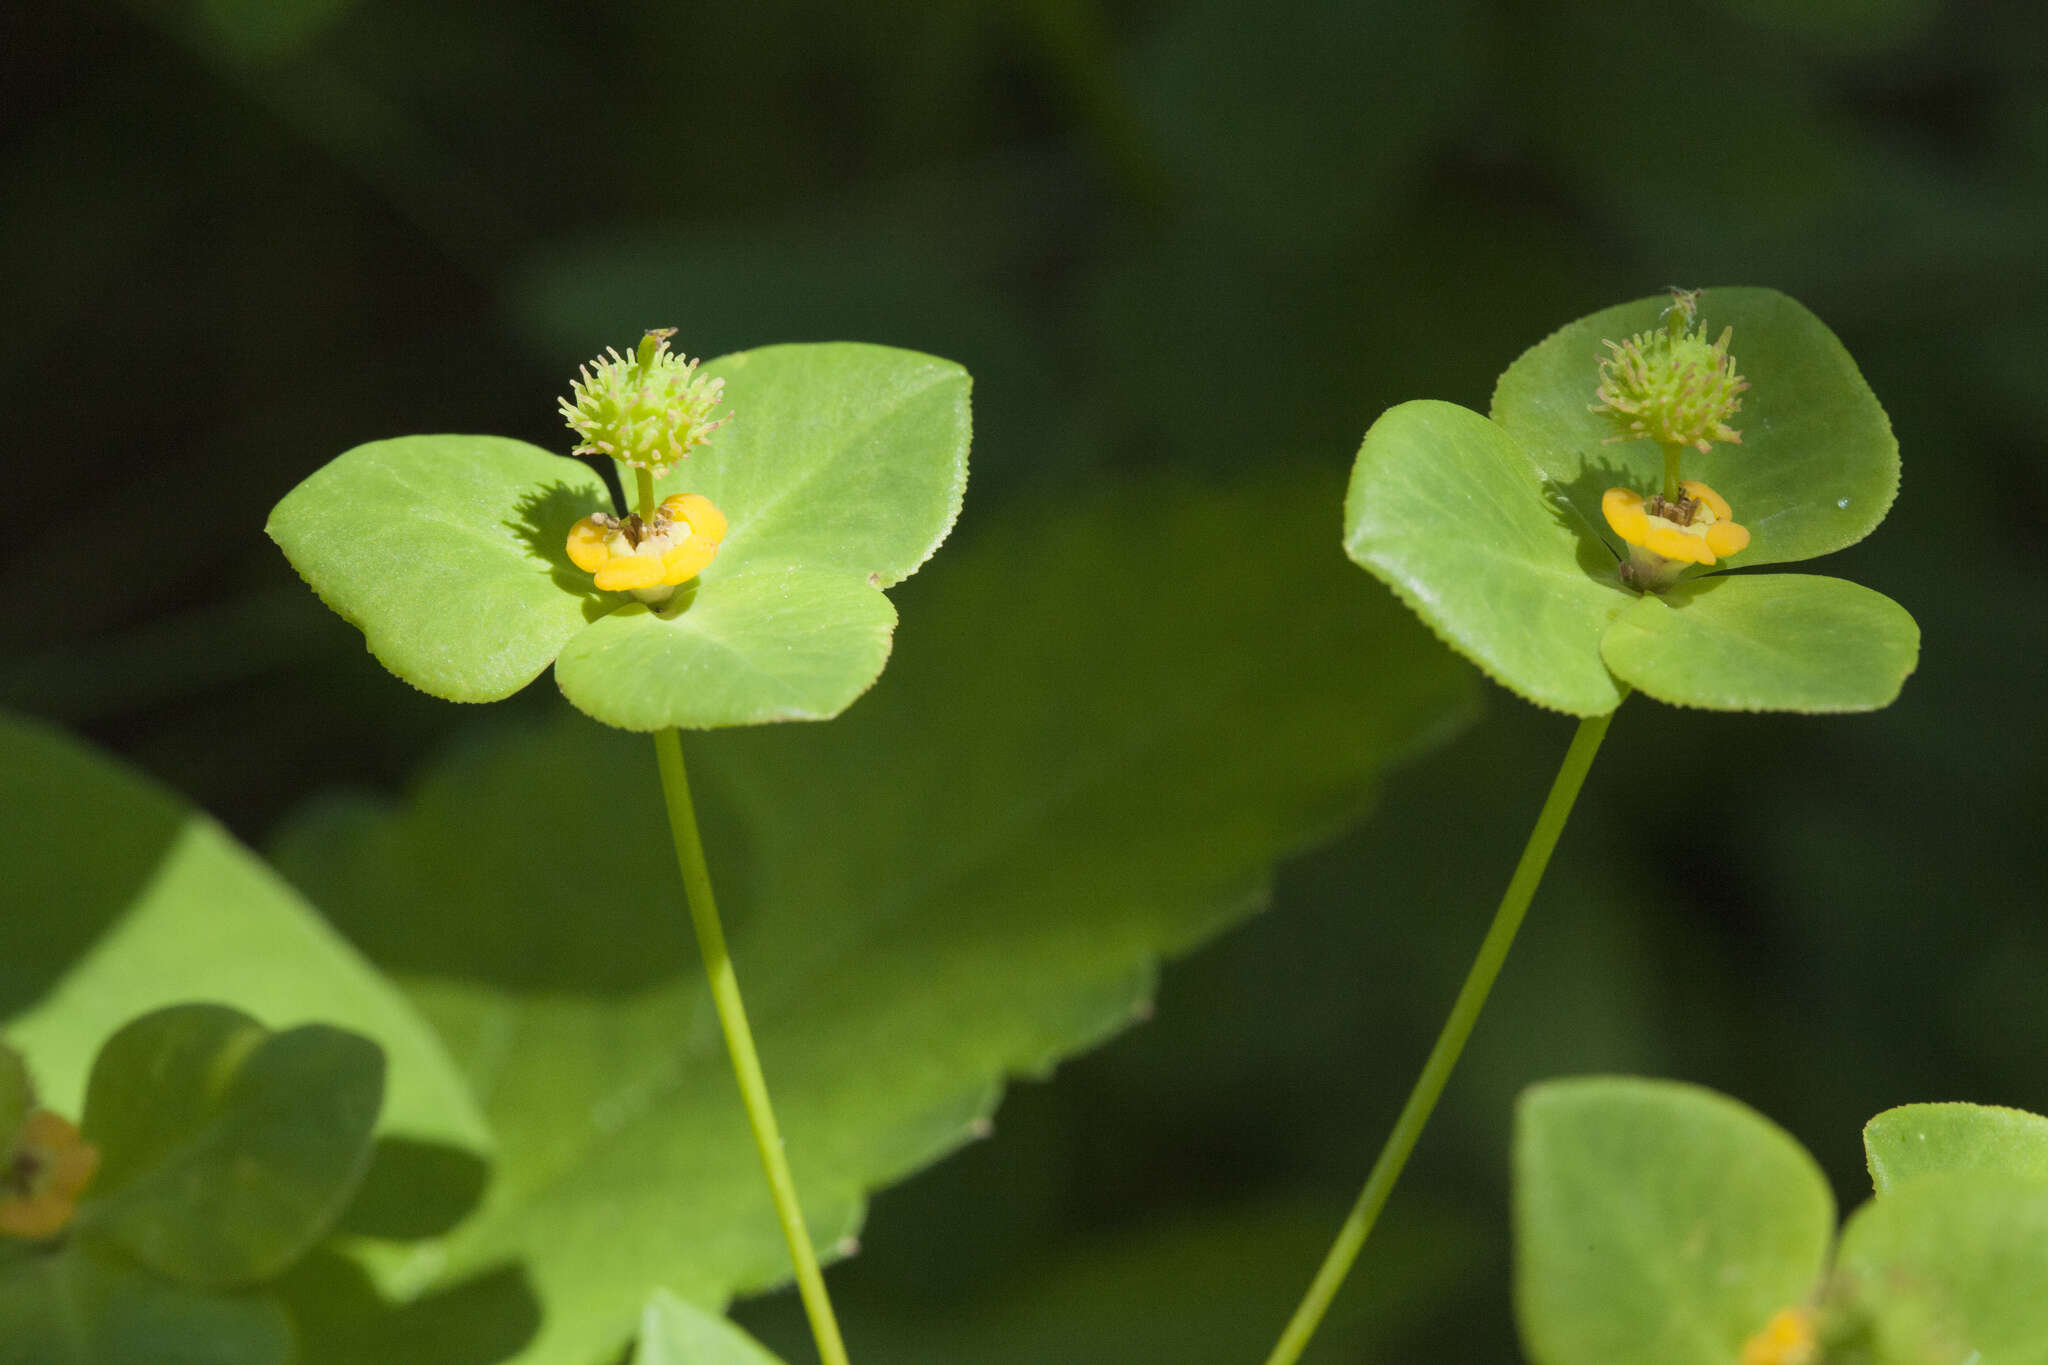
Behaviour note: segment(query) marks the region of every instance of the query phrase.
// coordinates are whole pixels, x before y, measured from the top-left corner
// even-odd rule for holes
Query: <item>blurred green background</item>
[[[1285,460],[1341,470],[1381,408],[1420,395],[1484,407],[1494,374],[1557,324],[1668,285],[1767,284],[1798,297],[1837,330],[1894,418],[1907,471],[1899,506],[1871,541],[1815,566],[1890,593],[1921,621],[1923,662],[1898,705],[1872,718],[1696,715],[1637,700],[1621,712],[1494,1005],[1399,1196],[1377,1279],[1346,1300],[1411,1299],[1378,1330],[1333,1334],[1318,1360],[1509,1359],[1505,1151],[1512,1094],[1539,1075],[1626,1069],[1713,1084],[1775,1116],[1818,1153],[1847,1202],[1862,1197],[1858,1125],[1889,1104],[1949,1098],[2048,1109],[2048,930],[2041,908],[2048,393],[2048,9],[2019,0],[1716,0],[1691,6],[1286,0],[1266,5],[1068,0],[426,5],[384,0],[15,5],[0,15],[0,249],[11,537],[0,564],[0,704],[62,721],[179,787],[257,845],[299,801],[339,783],[393,790],[474,713],[420,696],[384,673],[260,534],[268,506],[326,459],[359,441],[414,431],[488,431],[567,449],[553,404],[579,360],[663,324],[695,355],[784,340],[865,339],[941,353],[975,373],[977,434],[963,538],[1019,500],[1143,472],[1211,482]],[[1154,1021],[1008,1100],[993,1139],[877,1201],[861,1257],[835,1273],[857,1357],[998,1360],[997,1340],[1035,1341],[1038,1360],[1251,1360],[1277,1331],[1426,1051],[1571,728],[1490,689],[1486,717],[1448,750],[1396,779],[1370,826],[1283,870],[1274,910],[1169,971]],[[794,1312],[773,1298],[740,1314],[767,1339],[801,1354]],[[1336,505],[1324,521],[1246,533],[1339,542]],[[540,713],[562,705],[545,680],[506,706]],[[1231,546],[1190,575],[1230,574]],[[914,630],[919,584],[896,598]]]

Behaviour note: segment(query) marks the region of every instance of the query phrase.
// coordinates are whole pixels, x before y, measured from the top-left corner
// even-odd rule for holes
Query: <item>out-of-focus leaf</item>
[[[16,1133],[35,1102],[34,1088],[22,1057],[13,1049],[0,1043],[0,1143]]]
[[[55,731],[0,714],[0,852],[0,877],[10,889],[10,913],[0,917],[0,1027],[31,1061],[46,1105],[63,1113],[80,1113],[92,1058],[103,1041],[140,1012],[195,998],[231,1003],[275,1028],[316,1021],[342,1026],[374,1039],[389,1059],[389,1083],[382,1131],[428,1143],[475,1149],[489,1145],[481,1115],[441,1045],[399,994],[262,863],[207,818],[159,787]]]
[[[1034,1073],[1122,1028],[1149,997],[1159,956],[1184,950],[1260,904],[1271,862],[1354,817],[1385,766],[1450,732],[1470,705],[1470,679],[1398,606],[1351,570],[1324,534],[1338,490],[1316,478],[1191,493],[1158,484],[1104,501],[1045,500],[987,534],[910,594],[906,648],[890,683],[837,725],[708,736],[690,751],[736,958],[814,1232],[828,1251],[859,1224],[865,1195],[969,1140],[1011,1073]],[[655,1287],[703,1305],[781,1281],[787,1265],[682,914],[647,744],[571,722],[476,748],[436,766],[400,810],[347,802],[313,813],[285,838],[279,857],[363,946],[398,973],[461,1056],[501,1138],[500,1162],[481,1211],[438,1245],[444,1268],[416,1293],[511,1263],[529,1275],[546,1317],[522,1360],[580,1364],[623,1341]]]
[[[1980,1169],[1959,1169],[1925,1174],[1896,1186],[1858,1211],[1845,1226],[1837,1265],[1838,1291],[1860,1303],[1872,1320],[1880,1340],[1895,1339],[1927,1353],[1903,1358],[2005,1365],[2040,1365],[2048,1360],[2048,1298],[2040,1290],[2048,1281],[2048,1182]]]
[[[1805,1149],[1770,1121],[1729,1098],[1688,1085],[1623,1078],[1583,1078],[1540,1084],[1527,1091],[1518,1110],[1514,1150],[1517,1312],[1525,1350],[1537,1365],[1592,1365],[1596,1362],[1655,1361],[1663,1365],[1728,1365],[1775,1312],[1808,1299],[1819,1282],[1834,1229],[1834,1201],[1824,1176]]]
[[[293,1356],[292,1327],[278,1302],[270,1296],[205,1292],[166,1283],[115,1258],[101,1257],[74,1243],[54,1253],[26,1257],[0,1265],[0,1365],[285,1365]]]
[[[639,1341],[633,1365],[781,1365],[779,1359],[726,1319],[659,1290],[650,1299],[642,1315]]]
[[[1721,710],[1847,712],[1881,709],[1894,701],[1918,660],[1920,632],[1912,616],[1885,595],[1846,580],[1801,574],[1719,576],[1679,583],[1663,594],[1645,594],[1620,613],[1601,640],[1601,657],[1617,678],[1664,702]]]
[[[79,1216],[80,1234],[111,1242],[160,1275],[188,1284],[218,1288],[255,1284],[281,1273],[331,1227],[365,1172],[383,1090],[384,1062],[376,1044],[344,1030],[313,1024],[273,1034],[243,1012],[223,1006],[192,1003],[152,1012],[125,1026],[102,1047],[90,1079],[81,1129],[104,1159]]]
[[[1958,1103],[1932,1103],[1901,1106],[1879,1113],[1864,1126],[1864,1142],[1868,1166],[1877,1193],[1883,1195],[1904,1182],[1935,1171],[1978,1170],[2048,1180],[2048,1118],[2016,1109]]]

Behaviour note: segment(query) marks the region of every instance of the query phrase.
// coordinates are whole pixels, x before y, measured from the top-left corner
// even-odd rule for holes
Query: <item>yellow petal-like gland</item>
[[[1661,517],[1646,518],[1646,534],[1641,544],[1653,553],[1668,559],[1689,561],[1703,565],[1715,564],[1715,556],[1703,538],[1691,535],[1673,523]]]
[[[0,1196],[0,1235],[29,1240],[51,1238],[69,1224],[76,1210],[76,1202],[98,1169],[101,1155],[96,1147],[84,1141],[77,1127],[50,1111],[37,1110],[28,1117],[14,1143],[12,1161],[32,1162],[26,1188],[15,1188]]]
[[[662,554],[662,568],[661,581],[672,586],[681,584],[698,575],[717,556],[718,544],[693,535],[689,539]]]
[[[653,586],[663,581],[664,575],[661,560],[652,554],[613,555],[595,571],[595,586],[604,591],[626,591]]]
[[[724,540],[728,527],[727,518],[709,499],[699,494],[690,493],[673,495],[663,501],[661,507],[671,518],[688,524],[693,537],[703,537],[715,544]]]
[[[585,517],[572,527],[567,543],[567,554],[572,563],[583,572],[594,573],[612,557],[607,541],[611,531],[593,517]]]
[[[1725,499],[1710,487],[1701,482],[1688,480],[1680,483],[1681,493],[1697,500],[1711,510],[1716,520],[1725,521],[1732,519],[1732,509]]]
[[[1610,488],[1603,495],[1602,512],[1610,527],[1626,542],[1636,545],[1644,544],[1648,519],[1643,509],[1644,500],[1641,495],[1628,489]]]
[[[1708,527],[1704,538],[1709,549],[1718,556],[1726,557],[1738,553],[1749,545],[1751,537],[1748,529],[1730,520],[1720,520]]]
[[[1776,1314],[1742,1349],[1738,1365],[1812,1365],[1819,1358],[1819,1348],[1812,1313],[1804,1309],[1785,1309]]]

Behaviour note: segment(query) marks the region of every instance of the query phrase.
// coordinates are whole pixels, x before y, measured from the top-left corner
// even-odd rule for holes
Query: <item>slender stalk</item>
[[[1675,502],[1680,498],[1681,464],[1684,447],[1674,444],[1661,446],[1664,461],[1662,493],[1666,501]]]
[[[637,505],[636,510],[643,523],[649,523],[653,521],[656,509],[654,475],[650,469],[635,466],[634,470],[636,477]]]
[[[1448,1081],[1500,971],[1613,715],[1583,719],[1576,731],[1491,924],[1426,1063],[1369,1174],[1360,1195],[1307,1292],[1267,1360],[1267,1365],[1290,1365],[1300,1357],[1364,1245]]]
[[[688,905],[738,1085],[796,1273],[798,1288],[824,1365],[848,1365],[848,1357],[801,1210],[719,918],[684,767],[678,731],[669,729],[655,733],[655,743],[661,780]]]

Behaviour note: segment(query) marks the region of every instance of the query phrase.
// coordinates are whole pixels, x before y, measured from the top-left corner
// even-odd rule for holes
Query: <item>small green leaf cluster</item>
[[[2032,1365],[2048,1362],[2048,1234],[2048,1119],[2018,1111],[1961,1104],[1917,1104],[1880,1113],[1864,1129],[1865,1148],[1876,1193],[1836,1234],[1834,1197],[1812,1156],[1779,1127],[1730,1098],[1691,1085],[1626,1078],[1582,1078],[1535,1085],[1519,1105],[1514,1142],[1515,1298],[1524,1346],[1535,1365],[1603,1365],[1627,1359],[1681,1365]]]
[[[1611,712],[1631,687],[1674,705],[1737,711],[1846,712],[1888,706],[1917,662],[1918,628],[1903,608],[1877,592],[1844,580],[1812,575],[1723,572],[1809,559],[1861,541],[1887,514],[1899,482],[1898,450],[1886,417],[1839,340],[1805,308],[1770,289],[1720,288],[1702,291],[1700,315],[1731,331],[1740,379],[1723,343],[1690,337],[1721,389],[1742,385],[1740,442],[1685,455],[1753,534],[1747,548],[1709,571],[1690,569],[1664,592],[1633,592],[1617,571],[1629,556],[1605,525],[1601,502],[1607,489],[1655,490],[1681,446],[1650,439],[1616,442],[1616,414],[1639,404],[1601,371],[1602,343],[1647,332],[1654,343],[1666,298],[1640,299],[1573,322],[1523,354],[1499,377],[1489,416],[1434,399],[1406,402],[1387,411],[1364,437],[1345,505],[1345,545],[1352,559],[1383,581],[1443,639],[1501,685],[1542,706],[1585,717]],[[1731,391],[1714,410],[1733,412]]]
[[[0,1242],[0,1359],[97,1365],[155,1365],[171,1343],[221,1365],[283,1365],[296,1352],[291,1319],[270,1286],[328,1233],[356,1191],[369,1162],[384,1089],[384,1054],[374,1042],[347,1030],[314,1024],[273,1032],[239,1010],[216,1004],[183,1004],[143,1014],[109,1037],[92,1065],[79,1132],[98,1165],[66,1227],[46,1238]]]
[[[651,340],[644,358],[602,360],[564,405],[582,449],[616,456],[650,479],[654,498],[689,492],[709,498],[730,522],[722,548],[691,586],[655,610],[626,593],[600,591],[565,550],[572,525],[615,508],[604,480],[586,463],[521,442],[492,436],[432,435],[377,441],[346,451],[295,488],[274,509],[266,529],[322,600],[363,631],[369,651],[396,675],[438,698],[466,702],[497,701],[521,689],[552,663],[564,696],[596,720],[624,729],[708,728],[835,716],[877,679],[891,650],[896,614],[882,590],[912,575],[950,531],[962,503],[969,438],[968,374],[954,363],[907,351],[862,344],[782,345],[725,356],[694,370]],[[732,418],[707,422],[711,403],[722,395]],[[684,459],[714,424],[718,439]]]

